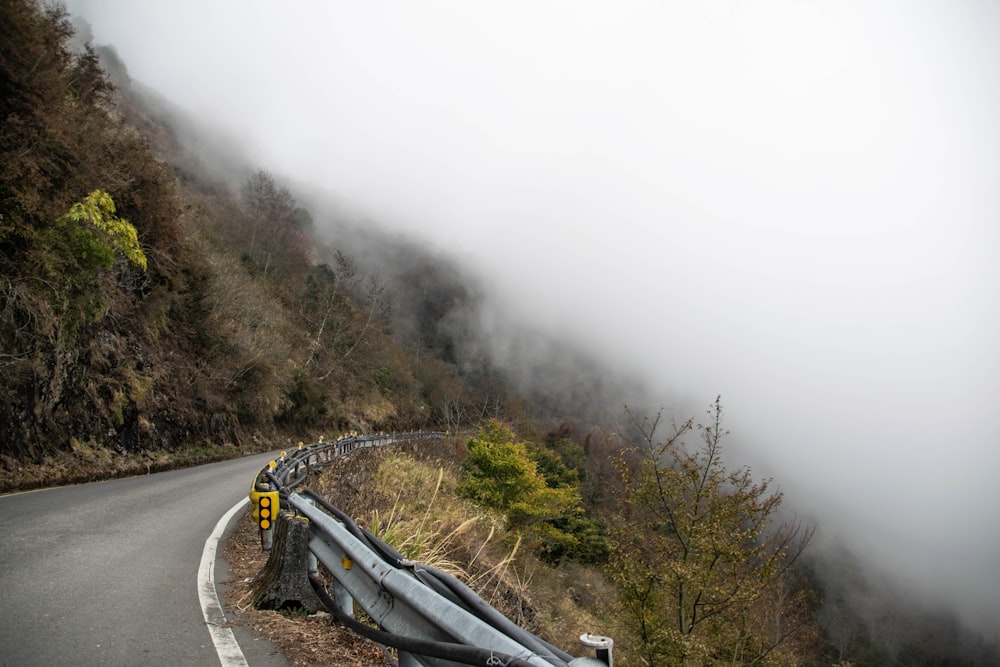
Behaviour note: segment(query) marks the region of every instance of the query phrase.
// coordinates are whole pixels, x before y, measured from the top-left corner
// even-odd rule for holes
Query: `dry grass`
[[[423,563],[450,573],[461,579],[468,579],[471,572],[477,569],[476,560],[493,536],[491,517],[477,512],[457,499],[454,493],[455,483],[453,474],[442,464],[434,465],[418,461],[402,453],[392,451],[380,462],[371,482],[375,489],[397,489],[392,506],[387,512],[378,506],[372,507],[368,523],[370,531],[400,551],[406,558]],[[473,559],[465,558],[464,547],[470,543],[482,543]],[[484,536],[480,526],[490,526],[489,533]]]
[[[145,451],[137,453],[118,453],[94,443],[72,440],[68,451],[56,451],[46,456],[39,462],[26,462],[7,455],[0,455],[0,493],[13,492],[153,473],[239,457],[257,451],[251,448],[243,448],[225,444],[198,446],[176,451]]]

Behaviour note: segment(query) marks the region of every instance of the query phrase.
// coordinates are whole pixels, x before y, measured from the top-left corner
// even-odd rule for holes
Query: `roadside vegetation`
[[[796,565],[811,536],[807,529],[776,520],[781,498],[767,482],[754,482],[748,469],[730,470],[723,465],[722,406],[718,401],[709,409],[707,425],[678,424],[663,441],[656,439],[657,421],[633,417],[625,434],[598,429],[580,432],[566,423],[544,430],[534,421],[517,427],[490,419],[469,435],[352,455],[325,471],[309,485],[409,558],[453,573],[515,622],[575,655],[587,654],[577,641],[584,632],[614,637],[616,665],[827,665],[816,613],[819,599]],[[604,494],[583,494],[584,484],[600,476],[609,456],[617,466],[613,476],[600,479]],[[700,435],[700,446],[689,449],[688,434]]]

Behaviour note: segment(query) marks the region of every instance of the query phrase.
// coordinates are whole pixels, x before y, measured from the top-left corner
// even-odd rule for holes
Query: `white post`
[[[609,667],[613,667],[613,658],[612,651],[614,642],[612,638],[586,633],[580,636],[580,643],[585,646],[595,649],[596,658],[605,664]]]

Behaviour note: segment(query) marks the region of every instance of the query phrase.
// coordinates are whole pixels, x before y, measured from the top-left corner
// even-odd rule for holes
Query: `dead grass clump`
[[[391,451],[385,449],[359,450],[339,460],[324,470],[318,478],[309,480],[309,487],[356,520],[360,519],[363,526],[370,508],[387,508],[387,495],[369,482],[381,463]]]
[[[372,507],[369,519],[369,530],[401,552],[405,557],[448,572],[462,579],[468,579],[469,569],[476,563],[454,558],[470,542],[484,545],[489,542],[490,535],[485,535],[478,525],[485,517],[471,512],[454,494],[455,482],[453,474],[447,473],[444,466],[434,467],[399,452],[395,452],[381,462],[371,482],[377,489],[397,489],[391,508]]]
[[[412,560],[437,567],[456,576],[507,617],[532,632],[540,633],[545,629],[538,623],[539,615],[528,589],[528,579],[523,575],[520,557],[521,537],[504,530],[504,519],[475,506],[457,494],[458,479],[457,466],[437,459],[419,460],[414,454],[396,451],[389,454],[381,460],[369,483],[372,488],[382,489],[381,499],[384,504],[369,509],[373,532]],[[385,490],[394,490],[395,494],[387,508],[390,497]]]
[[[530,574],[528,583],[539,617],[536,622],[543,629],[547,639],[567,651],[576,655],[583,655],[577,639],[584,633],[614,636],[618,634],[615,630],[616,621],[613,614],[617,594],[614,586],[599,568],[571,563],[564,563],[556,568],[529,557],[535,561],[535,565],[523,565]]]
[[[139,475],[233,458],[247,452],[230,445],[217,445],[198,447],[172,452],[153,450],[134,453],[121,453],[100,446],[91,441],[80,441],[72,439],[68,451],[55,451],[45,456],[38,462],[26,462],[7,455],[0,455],[0,493],[11,492]]]

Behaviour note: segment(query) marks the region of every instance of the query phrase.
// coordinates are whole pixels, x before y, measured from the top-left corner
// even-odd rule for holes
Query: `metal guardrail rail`
[[[335,619],[360,634],[397,650],[399,667],[449,667],[457,665],[480,665],[488,667],[611,667],[613,640],[603,636],[583,635],[580,643],[594,650],[597,657],[574,657],[516,625],[453,576],[426,565],[405,559],[398,551],[356,524],[351,518],[305,486],[308,475],[357,450],[446,436],[439,431],[381,435],[352,435],[307,446],[300,443],[298,449],[272,462],[256,476],[250,495],[252,508],[262,532],[262,548],[270,550],[273,521],[284,507],[309,520],[310,582]],[[379,627],[360,623],[354,615],[355,602]],[[332,575],[332,596],[326,583],[319,579],[317,561]]]

